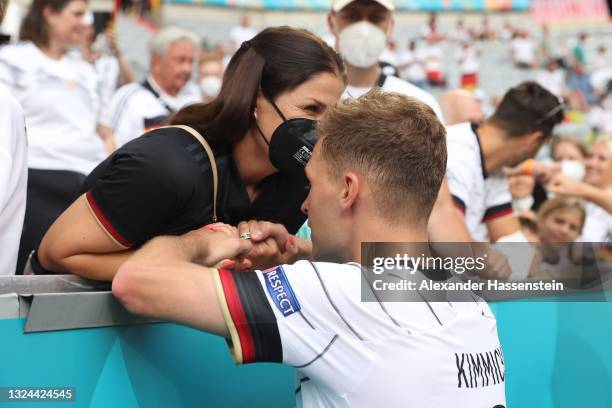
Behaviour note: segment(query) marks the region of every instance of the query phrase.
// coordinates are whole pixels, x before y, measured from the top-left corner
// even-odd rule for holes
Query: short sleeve
[[[140,245],[156,235],[163,225],[183,210],[193,190],[194,177],[189,177],[189,174],[199,174],[195,163],[191,160],[186,159],[187,152],[173,137],[159,137],[149,134],[120,149],[102,164],[103,168],[94,170],[91,176],[98,176],[83,198],[95,219],[109,237],[120,247],[128,248]]]
[[[373,360],[374,346],[359,335],[348,321],[346,315],[353,322],[361,316],[359,279],[344,279],[352,274],[360,274],[360,268],[353,266],[332,264],[334,271],[327,268],[317,270],[317,264],[306,261],[301,261],[293,265],[283,265],[260,272],[249,273],[220,270],[215,276],[217,293],[231,337],[232,352],[237,363],[272,362],[288,364],[338,391],[353,384],[346,378],[360,379],[350,373],[368,371],[364,368]],[[348,300],[343,296],[338,296],[346,289],[338,287],[338,280],[328,275],[340,274],[350,287],[348,291],[356,294],[356,298]]]
[[[448,186],[455,206],[465,215],[466,207],[472,193],[471,191],[474,180],[481,176],[475,173],[475,171],[480,171],[480,166],[475,166],[470,161],[471,154],[465,154],[465,147],[458,143],[453,143],[453,139],[448,137],[448,158],[446,175],[448,182]]]
[[[485,179],[485,202],[486,210],[482,222],[488,222],[509,215],[513,214],[512,201],[512,197],[509,189],[509,185],[507,177],[501,173],[498,172]]]

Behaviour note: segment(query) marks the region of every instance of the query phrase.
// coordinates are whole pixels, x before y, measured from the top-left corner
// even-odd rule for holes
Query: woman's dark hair
[[[222,87],[219,95],[211,102],[190,105],[182,109],[172,118],[171,123],[195,126],[205,129],[205,136],[209,141],[226,143],[232,145],[242,139],[255,122],[253,114],[259,92],[269,99],[273,99],[280,94],[291,90],[320,73],[334,73],[344,77],[344,67],[341,57],[318,37],[306,30],[283,27],[266,28],[252,39],[243,43],[231,60],[224,74]]]
[[[509,136],[519,136],[536,131],[542,131],[546,138],[550,136],[554,127],[561,122],[564,116],[564,102],[537,83],[532,81],[527,81],[510,89],[504,96],[495,112],[488,121],[505,130]]]
[[[19,39],[22,41],[32,41],[38,48],[48,45],[49,37],[48,26],[43,13],[48,6],[53,12],[58,13],[62,11],[68,4],[75,0],[33,0],[27,14],[23,20],[20,28]]]

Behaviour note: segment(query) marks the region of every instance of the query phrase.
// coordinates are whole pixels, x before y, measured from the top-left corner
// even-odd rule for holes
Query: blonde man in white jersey
[[[27,178],[27,141],[23,111],[18,102],[4,85],[0,84],[0,246],[2,253],[0,260],[0,275],[11,275],[15,274],[18,249],[22,230],[25,211]],[[2,21],[8,4],[8,0],[0,0],[0,24]]]
[[[359,98],[343,102],[326,113],[319,126],[320,137],[306,170],[312,188],[301,209],[309,214],[313,231],[313,251],[316,262],[304,261],[252,273],[202,267],[242,256],[253,248],[248,236],[239,236],[235,228],[217,224],[177,237],[155,237],[120,268],[113,282],[113,293],[132,312],[185,324],[227,337],[237,363],[274,362],[293,366],[300,377],[295,399],[299,407],[431,407],[500,408],[505,406],[505,365],[497,334],[496,321],[486,303],[470,298],[470,302],[363,302],[361,298],[361,242],[427,242],[427,220],[435,202],[446,168],[445,130],[431,109],[414,98],[374,90]],[[271,228],[263,222],[260,228]]]

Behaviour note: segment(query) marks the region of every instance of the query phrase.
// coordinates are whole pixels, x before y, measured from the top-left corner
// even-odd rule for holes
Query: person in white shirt
[[[229,31],[229,36],[234,53],[241,45],[245,41],[252,39],[258,32],[255,28],[250,25],[250,20],[248,14],[241,15],[241,21],[239,25],[235,26]]]
[[[110,101],[116,90],[123,85],[133,82],[133,71],[131,65],[122,54],[117,42],[117,34],[114,29],[110,27],[106,27],[104,31],[99,33],[95,32],[94,13],[88,12],[85,17],[87,23],[79,51],[80,51],[82,58],[94,66],[99,78],[100,110],[100,114],[109,108]],[[111,138],[113,145],[107,148],[110,154],[114,149],[114,136]]]
[[[402,77],[420,88],[424,89],[427,85],[426,75],[422,59],[422,53],[417,48],[417,44],[415,40],[411,40],[409,43],[408,48],[398,56],[398,67],[400,70]]]
[[[88,5],[84,0],[34,0],[22,24],[20,36],[22,42],[0,48],[0,82],[5,84],[20,103],[24,111],[28,133],[28,199],[17,267],[18,274],[22,271],[28,255],[53,221],[75,198],[85,177],[105,156],[102,141],[96,130],[99,101],[97,76],[94,68],[69,50],[81,41],[85,24],[83,17]]]
[[[536,79],[537,82],[556,96],[559,97],[563,97],[565,93],[565,76],[564,71],[560,69],[556,60],[551,58],[549,59],[545,70],[539,72]]]
[[[176,322],[223,336],[230,342],[236,363],[275,362],[295,367],[297,376],[296,399],[297,407],[461,407],[488,408],[505,406],[505,363],[497,332],[496,319],[486,303],[470,292],[464,292],[465,302],[449,298],[434,301],[425,293],[424,300],[390,301],[378,298],[374,286],[362,285],[362,274],[369,274],[361,265],[361,242],[427,242],[427,222],[444,176],[446,153],[444,127],[431,109],[417,99],[396,93],[373,90],[362,97],[345,101],[327,111],[318,127],[320,138],[305,171],[312,187],[302,209],[309,214],[313,228],[313,261],[302,261],[252,273],[206,267],[226,259],[234,259],[263,244],[252,237],[224,224],[216,224],[179,236],[154,238],[122,265],[113,281],[113,293],[130,312]],[[254,228],[269,232],[267,223],[253,223]],[[362,289],[366,292],[373,301],[362,301]],[[390,254],[402,248],[390,243]],[[426,276],[427,272],[414,269],[413,273]]]
[[[100,122],[103,126],[113,131],[118,148],[149,130],[168,124],[171,115],[186,105],[201,101],[202,97],[200,90],[196,84],[190,81],[199,45],[198,37],[192,32],[176,27],[166,27],[155,34],[149,42],[150,62],[150,75],[141,83],[134,83],[123,86],[116,92],[111,101],[109,110],[102,117]]]
[[[537,46],[534,40],[530,36],[528,31],[522,30],[524,31],[517,31],[516,37],[510,42],[510,54],[512,63],[518,68],[527,69],[535,68],[537,64]]]
[[[0,136],[0,187],[0,248],[2,248],[2,255],[0,259],[0,276],[15,274],[20,239],[22,231],[26,202],[27,172],[27,139],[23,111],[18,102],[4,85],[0,84]],[[7,5],[7,0],[0,0],[0,24],[3,19]]]
[[[457,59],[461,68],[461,77],[460,81],[461,87],[470,90],[475,90],[478,86],[479,58],[480,51],[476,47],[471,41],[465,41],[462,44],[462,48],[457,53]]]
[[[447,175],[450,190],[457,208],[462,213],[466,225],[474,240],[495,242],[502,237],[514,234],[519,231],[519,223],[513,215],[512,201],[507,178],[502,172],[502,167],[515,166],[536,154],[540,147],[550,138],[553,128],[562,121],[564,105],[551,93],[535,82],[525,82],[507,91],[493,115],[479,126],[468,122],[447,127],[448,160]]]
[[[593,144],[589,157],[586,162],[586,173],[583,182],[563,174],[556,175],[549,183],[548,190],[553,193],[560,196],[576,197],[587,201],[586,208],[586,219],[579,241],[586,242],[612,243],[612,139],[608,137],[602,137]]]
[[[433,37],[429,37],[426,44],[423,48],[422,57],[424,61],[427,79],[430,86],[434,86],[445,87],[446,82],[442,68],[443,51],[440,45],[440,41]]]

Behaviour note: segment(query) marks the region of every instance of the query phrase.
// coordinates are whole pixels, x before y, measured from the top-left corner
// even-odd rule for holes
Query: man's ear
[[[392,36],[394,31],[395,24],[395,20],[394,15],[395,14],[391,13],[389,27],[386,34],[387,36],[387,41],[388,41],[392,40]]]
[[[343,175],[342,182],[342,188],[340,200],[340,205],[342,210],[348,210],[352,208],[355,204],[360,191],[361,183],[360,185],[360,180],[357,174],[353,172],[349,172]]]
[[[334,17],[333,12],[329,12],[327,15],[327,24],[329,32],[335,36],[336,36],[336,30]]]
[[[524,137],[524,147],[527,149],[531,149],[536,146],[541,146],[545,141],[546,137],[542,131],[535,131],[527,133]]]

